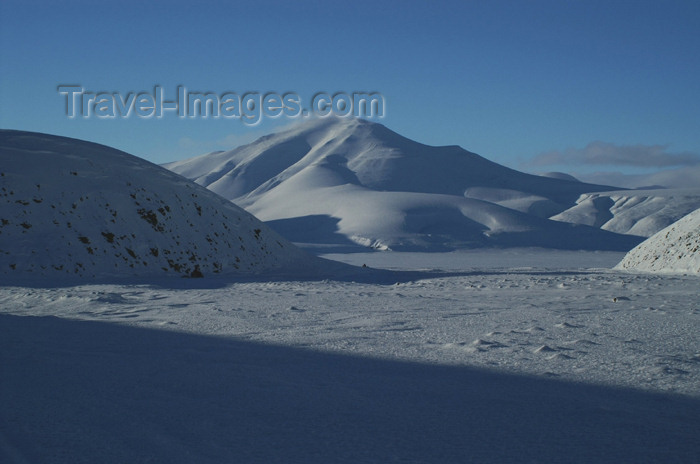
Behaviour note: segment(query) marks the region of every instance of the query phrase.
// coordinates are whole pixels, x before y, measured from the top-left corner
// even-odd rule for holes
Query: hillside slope
[[[162,168],[120,151],[105,146],[69,138],[26,132],[2,130],[0,137],[0,275],[5,277],[58,279],[145,276],[200,276],[276,272],[309,264],[313,259],[271,230],[247,212],[213,193]]]
[[[668,273],[683,273],[700,274],[700,208],[657,233],[630,251],[615,268],[629,270]]]
[[[577,201],[576,205],[552,217],[553,220],[599,227],[605,230],[618,233],[649,237],[700,207],[700,188],[678,189],[626,190],[583,194]]]
[[[379,124],[357,119],[327,118],[307,121],[290,130],[263,137],[253,143],[225,152],[217,152],[164,165],[169,169],[191,179],[243,207],[293,241],[306,243],[368,246],[377,248],[433,250],[490,246],[543,246],[556,248],[628,250],[639,242],[639,238],[622,236],[586,226],[564,224],[546,219],[572,206],[580,195],[587,192],[610,190],[610,187],[527,174],[504,167],[456,146],[432,147],[409,140]]]

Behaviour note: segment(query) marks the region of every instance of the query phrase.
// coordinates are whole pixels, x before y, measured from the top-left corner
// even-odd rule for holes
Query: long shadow
[[[700,455],[700,399],[589,385],[475,369],[372,359],[219,338],[94,322],[73,321],[55,318],[0,315],[0,462],[7,463],[354,463],[509,463],[530,462],[565,463],[604,463],[697,462]]]
[[[234,283],[300,282],[312,282],[327,281],[390,285],[435,278],[525,274],[535,276],[568,276],[600,272],[585,270],[549,270],[483,269],[459,271],[427,270],[410,271],[406,270],[365,269],[357,268],[351,272],[333,273],[296,274],[292,273],[252,275],[234,275],[217,277],[195,278],[167,277],[143,277],[72,279],[56,280],[28,278],[12,278],[0,283],[0,286],[14,286],[32,288],[65,288],[83,285],[136,285],[167,289],[210,289],[223,288]]]
[[[361,246],[350,240],[344,235],[340,234],[338,224],[341,219],[332,217],[328,215],[317,214],[290,218],[266,221],[265,224],[287,239],[293,242],[300,242],[319,243],[327,245],[342,245],[352,249],[367,251],[366,247]]]
[[[171,289],[209,289],[222,288],[234,283],[268,282],[277,281],[306,281],[310,282],[326,280],[330,281],[364,283],[383,285],[446,277],[461,277],[525,273],[529,275],[546,276],[550,275],[563,276],[599,272],[584,270],[544,270],[491,269],[476,269],[460,271],[434,269],[420,270],[393,270],[354,266],[346,263],[316,257],[307,268],[260,274],[232,274],[217,276],[206,276],[202,278],[190,278],[174,276],[157,277],[149,276],[140,277],[114,276],[89,278],[70,277],[66,278],[22,277],[5,278],[1,286],[18,286],[32,288],[60,288],[84,285],[112,284],[117,285],[143,285]]]

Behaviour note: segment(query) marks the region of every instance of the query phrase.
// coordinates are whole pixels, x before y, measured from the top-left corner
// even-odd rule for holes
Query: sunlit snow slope
[[[700,274],[700,209],[695,211],[657,233],[630,251],[615,269],[622,269],[670,273],[691,273]]]
[[[243,207],[293,241],[306,243],[368,246],[378,248],[430,250],[482,246],[541,246],[555,248],[628,250],[641,241],[635,237],[623,236],[583,225],[564,224],[547,218],[572,206],[582,193],[611,188],[568,180],[526,174],[499,165],[457,146],[431,147],[407,139],[379,124],[357,119],[327,118],[307,121],[287,131],[263,137],[253,143],[225,152],[217,152],[164,165],[169,169],[191,179]]]
[[[0,277],[86,278],[112,276],[191,276],[260,273],[302,266],[313,259],[239,207],[203,188],[165,169],[120,151],[101,145],[68,138],[35,133],[5,130],[0,133]]]
[[[700,188],[677,189],[625,190],[617,191],[590,193],[582,195],[577,201],[575,206],[552,217],[551,219],[572,223],[589,225],[618,233],[649,237],[700,207]]]

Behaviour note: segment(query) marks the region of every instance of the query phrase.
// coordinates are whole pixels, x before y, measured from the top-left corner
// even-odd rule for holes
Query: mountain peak
[[[567,226],[545,219],[572,206],[581,194],[592,191],[610,190],[610,187],[530,175],[507,168],[456,146],[433,147],[410,140],[377,123],[353,118],[325,118],[303,122],[289,129],[226,152],[206,155],[165,165],[170,169],[202,185],[245,208],[293,240],[303,242],[350,244],[398,249],[436,249],[472,246],[504,245],[578,247],[601,246],[628,249],[638,242],[636,238],[610,236],[600,245],[581,244],[578,235],[587,234],[592,237],[601,231],[568,230]],[[530,234],[527,239],[508,238],[503,234],[518,233],[522,238],[527,230]],[[547,228],[550,233],[533,233]]]

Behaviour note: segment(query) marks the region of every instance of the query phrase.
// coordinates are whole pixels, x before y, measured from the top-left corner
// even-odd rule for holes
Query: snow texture
[[[700,452],[700,300],[697,276],[639,274],[586,268],[589,262],[615,264],[620,253],[520,250],[480,250],[441,254],[371,253],[374,264],[397,268],[407,258],[410,279],[397,269],[391,284],[342,280],[307,281],[287,280],[226,283],[203,279],[170,279],[171,285],[90,285],[39,288],[0,286],[0,462],[7,463],[263,463],[504,463],[556,462],[579,463],[696,463]],[[357,265],[370,255],[347,254],[344,259]],[[416,268],[445,268],[417,273]]]
[[[241,206],[294,242],[333,245],[337,248],[369,247],[379,249],[436,251],[462,248],[535,246],[565,249],[602,249],[627,251],[640,242],[640,238],[620,235],[585,225],[564,224],[547,218],[572,206],[582,193],[610,190],[609,186],[592,185],[566,179],[531,175],[509,169],[456,146],[431,147],[407,139],[379,124],[357,119],[324,118],[305,122],[287,131],[263,137],[255,142],[226,152],[217,152],[164,165],[169,169],[191,179]]]
[[[618,269],[667,273],[679,273],[700,274],[700,208],[662,230],[643,242],[628,253],[616,267]]]
[[[599,227],[606,230],[618,233],[649,237],[700,207],[700,188],[629,190],[584,194],[577,201],[575,206],[552,217],[553,220]]]
[[[117,150],[84,141],[35,133],[3,130],[0,135],[0,275],[6,283],[9,279],[92,279],[143,276],[187,276],[270,273],[292,268],[300,270],[317,262],[239,207],[163,168]]]
[[[696,463],[700,454],[700,298],[697,275],[669,275],[610,270],[623,253],[520,248],[463,250],[449,253],[360,253],[323,255],[338,260],[332,264],[304,253],[227,200],[164,169],[110,148],[66,138],[3,130],[0,143],[0,463],[307,463],[620,463]],[[433,250],[437,242],[455,244],[455,228],[437,227],[445,238],[433,242],[422,229],[447,216],[490,241],[529,243],[537,233],[563,244],[580,243],[583,230],[595,241],[627,237],[589,227],[559,223],[502,205],[535,206],[538,197],[559,204],[579,197],[577,182],[522,176],[455,147],[431,148],[442,161],[476,163],[469,192],[456,193],[428,173],[413,179],[422,191],[379,190],[379,186],[401,185],[413,169],[430,168],[418,155],[364,144],[399,137],[380,126],[354,122],[289,137],[290,142],[316,148],[291,164],[297,149],[279,148],[279,134],[238,150],[232,167],[203,166],[203,170],[227,178],[218,184],[267,214],[288,210],[297,234],[314,229],[320,243],[333,235],[376,247],[414,243]],[[654,250],[698,241],[698,212],[680,221]],[[348,142],[366,147],[365,155],[349,156]],[[143,276],[144,280],[110,282],[114,276]],[[202,273],[199,279],[166,278],[193,274]],[[266,142],[272,151],[258,150]]]

